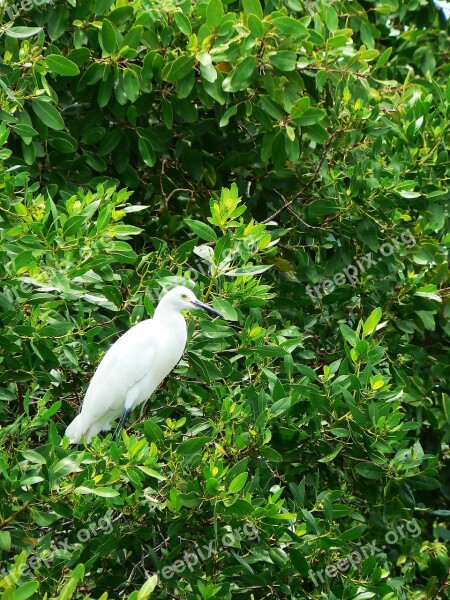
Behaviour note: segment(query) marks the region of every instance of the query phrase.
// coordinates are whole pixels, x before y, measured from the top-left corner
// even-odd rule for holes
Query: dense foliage
[[[14,4],[6,0],[0,8],[0,318],[0,595],[4,600],[91,598],[274,598],[389,599],[449,598],[450,413],[448,267],[449,21],[430,0],[260,0],[23,0]],[[87,446],[69,447],[62,434],[80,405],[87,382],[110,343],[135,322],[152,315],[162,288],[190,280],[197,294],[226,314],[227,322],[198,315],[189,316],[189,348],[179,365],[116,443],[104,434]]]

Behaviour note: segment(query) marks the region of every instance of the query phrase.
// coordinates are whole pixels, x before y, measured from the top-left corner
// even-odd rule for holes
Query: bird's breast
[[[165,323],[163,327],[160,328],[156,352],[150,368],[141,381],[136,399],[133,403],[135,406],[147,400],[148,398],[169,374],[177,364],[181,358],[185,349],[187,340],[187,331],[185,322],[183,317],[180,314],[180,319]]]
[[[167,361],[173,360],[175,365],[180,359],[186,346],[187,338],[187,329],[184,317],[180,314],[176,314],[171,320],[166,322],[161,328],[163,333],[160,340],[160,344],[161,352],[165,354]]]

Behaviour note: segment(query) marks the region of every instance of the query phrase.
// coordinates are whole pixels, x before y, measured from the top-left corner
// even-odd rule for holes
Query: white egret
[[[125,424],[132,409],[146,401],[179,361],[184,351],[187,340],[187,330],[182,311],[199,307],[211,314],[224,318],[218,311],[199,301],[191,290],[183,286],[178,286],[167,293],[158,304],[152,319],[145,320],[135,325],[117,340],[108,350],[101,361],[90,382],[79,415],[67,426],[66,435],[72,444],[79,443],[83,435],[87,442],[101,431],[110,429],[113,421],[122,416],[114,437]]]

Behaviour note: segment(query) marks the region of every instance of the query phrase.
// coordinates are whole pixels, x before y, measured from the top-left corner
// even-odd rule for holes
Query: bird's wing
[[[90,383],[83,403],[82,412],[89,421],[93,422],[108,412],[115,412],[120,413],[123,409],[126,396],[133,388],[151,369],[158,351],[159,341],[163,334],[160,324],[153,320],[146,320],[134,326],[116,341],[107,352],[100,363]]]

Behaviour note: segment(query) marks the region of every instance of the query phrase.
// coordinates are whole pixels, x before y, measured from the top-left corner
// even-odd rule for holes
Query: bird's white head
[[[166,312],[167,310],[177,312],[198,308],[202,309],[214,316],[218,316],[224,319],[223,315],[211,307],[198,300],[193,292],[188,288],[184,286],[177,286],[165,294],[163,298],[160,301],[156,310],[155,315],[159,312],[163,311]]]

